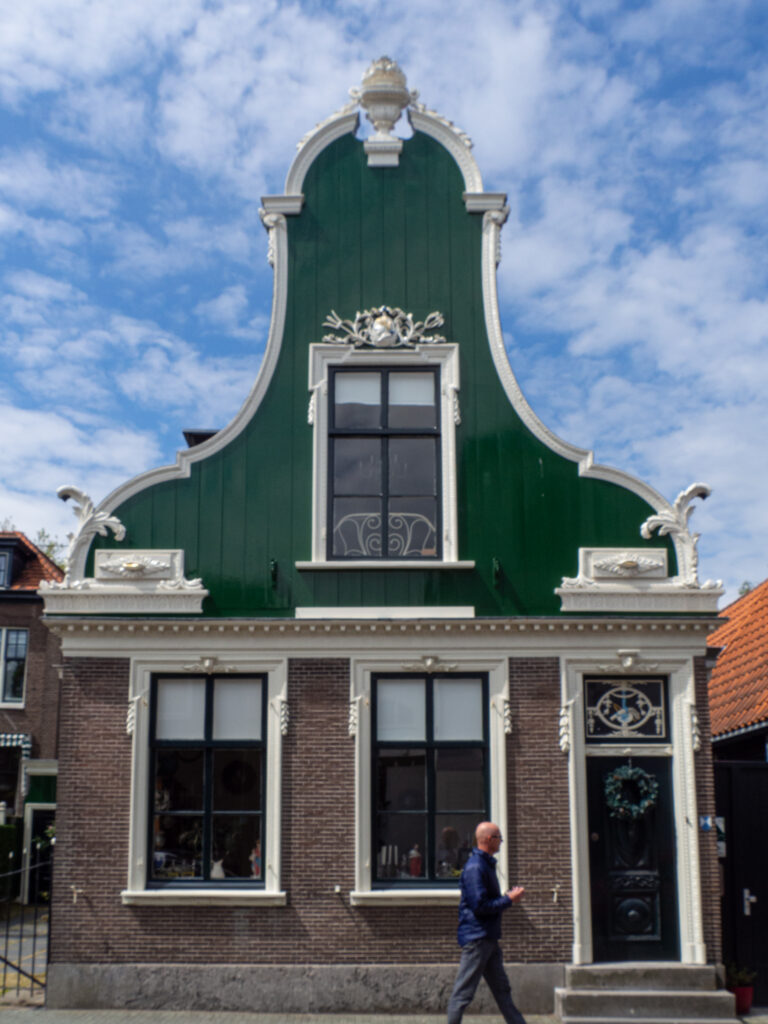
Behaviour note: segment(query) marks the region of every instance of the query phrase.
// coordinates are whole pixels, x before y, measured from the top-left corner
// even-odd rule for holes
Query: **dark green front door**
[[[623,757],[593,756],[587,758],[587,775],[593,952],[594,962],[679,960],[676,885],[675,847],[670,757]],[[613,794],[606,797],[606,781],[622,765],[645,772],[640,784],[631,779],[613,785]],[[641,814],[637,812],[654,779],[658,786],[653,804]]]

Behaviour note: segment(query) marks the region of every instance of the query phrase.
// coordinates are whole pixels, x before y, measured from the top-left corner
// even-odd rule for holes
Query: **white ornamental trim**
[[[428,314],[424,321],[415,322],[412,313],[407,313],[398,307],[382,306],[356,313],[354,320],[342,319],[333,309],[323,322],[323,326],[341,333],[324,335],[321,341],[328,344],[350,344],[356,347],[366,346],[379,349],[412,348],[419,344],[446,343],[445,337],[438,335],[426,336],[426,331],[431,331],[444,324],[444,317],[438,310]]]

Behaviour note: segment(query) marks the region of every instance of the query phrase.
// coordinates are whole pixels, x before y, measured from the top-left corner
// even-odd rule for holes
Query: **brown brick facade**
[[[708,963],[720,963],[722,959],[721,930],[721,893],[720,870],[717,857],[715,829],[705,832],[698,829],[699,842],[704,940],[706,946]],[[706,659],[700,656],[694,660],[696,702],[701,738],[701,750],[695,755],[696,771],[696,792],[699,815],[715,815],[715,795]]]
[[[120,895],[126,884],[132,739],[125,731],[129,668],[127,660],[69,659],[63,685],[61,769],[51,962],[113,963],[134,962],[287,964],[292,963],[456,963],[455,908],[351,907],[348,894],[354,887],[354,739],[348,735],[349,663],[341,659],[290,659],[288,689],[290,724],[283,751],[283,887],[289,895],[287,907],[123,907]],[[513,735],[508,739],[509,854],[515,880],[526,885],[526,900],[506,914],[505,951],[509,960],[561,962],[570,959],[571,911],[566,758],[557,749],[558,669],[557,659],[513,659],[510,665]],[[560,885],[557,903],[553,903],[551,888]]]
[[[510,663],[510,700],[512,716],[512,733],[508,746],[507,776],[509,815],[508,831],[510,882],[524,884],[526,893],[519,912],[515,908],[507,914],[505,954],[509,960],[570,962],[573,939],[567,756],[561,753],[558,743],[558,715],[560,703],[560,671],[558,658],[511,658]],[[560,885],[555,904],[551,889]]]
[[[0,628],[29,629],[23,708],[5,707],[0,710],[0,732],[30,733],[33,738],[32,757],[49,759],[57,757],[57,721],[59,688],[58,667],[61,663],[60,642],[49,630],[42,620],[42,602],[35,600],[10,600],[0,603]]]

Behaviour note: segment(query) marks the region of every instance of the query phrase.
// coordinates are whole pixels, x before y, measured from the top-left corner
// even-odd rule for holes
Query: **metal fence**
[[[34,849],[30,865],[0,875],[0,996],[13,995],[17,997],[38,995],[44,992],[47,972],[52,864],[49,848],[43,851]]]

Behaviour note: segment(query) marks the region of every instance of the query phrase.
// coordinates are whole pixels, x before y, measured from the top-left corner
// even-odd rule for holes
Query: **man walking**
[[[491,822],[481,822],[475,832],[476,845],[462,872],[458,933],[458,941],[462,951],[459,970],[448,1006],[448,1024],[460,1024],[465,1010],[473,998],[481,978],[485,978],[507,1024],[525,1024],[525,1020],[514,1004],[499,945],[502,912],[523,895],[524,887],[516,886],[505,894],[501,894],[496,873],[496,860],[494,854],[498,853],[502,839],[499,827]]]

